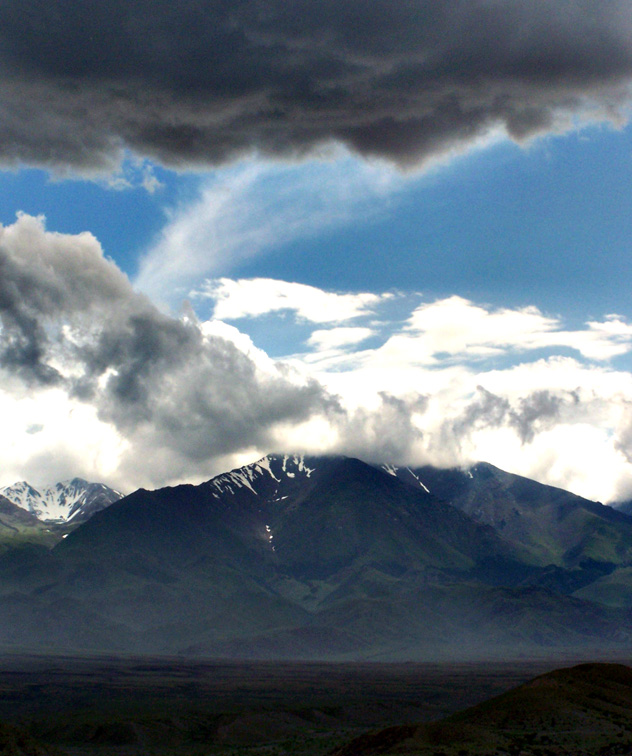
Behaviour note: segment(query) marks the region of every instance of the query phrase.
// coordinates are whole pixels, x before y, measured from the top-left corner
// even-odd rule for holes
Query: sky
[[[481,460],[606,503],[632,498],[632,124],[632,2],[616,0],[545,0],[535,3],[501,0],[230,0],[67,0],[63,3],[4,0],[0,14],[0,486],[24,479],[36,485],[79,476],[127,491],[206,479],[272,452],[341,453],[393,464],[463,466]]]

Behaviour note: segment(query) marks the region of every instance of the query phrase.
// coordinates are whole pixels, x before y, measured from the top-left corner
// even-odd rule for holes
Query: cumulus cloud
[[[514,429],[522,444],[532,442],[537,434],[559,423],[561,419],[561,409],[565,403],[578,404],[580,400],[577,392],[567,392],[554,393],[548,390],[533,391],[518,398],[514,405],[506,396],[500,396],[478,385],[476,397],[469,403],[461,414],[446,422],[442,428],[441,437],[445,440],[446,431],[457,443],[461,439],[480,429],[496,429],[505,427]]]
[[[417,416],[423,415],[428,405],[428,397],[414,392],[401,396],[396,396],[386,391],[379,391],[377,404],[366,407],[359,407],[348,413],[344,423],[339,424],[339,433],[332,450],[345,454],[359,457],[364,460],[381,463],[395,459],[398,463],[417,461],[425,456],[424,441],[424,434],[416,420]]]
[[[1,120],[0,131],[1,158],[6,164],[29,163],[62,171],[112,171],[126,150],[176,168],[218,164],[254,150],[273,156],[296,157],[335,141],[363,155],[384,157],[404,166],[417,165],[451,150],[464,148],[493,129],[500,129],[520,141],[542,132],[570,128],[579,118],[618,119],[628,101],[632,61],[632,13],[628,0],[520,3],[512,0],[436,1],[348,0],[344,1],[278,0],[203,0],[197,3],[156,0],[113,0],[106,5],[69,0],[62,5],[31,0],[5,0],[0,7]]]
[[[468,465],[484,459],[507,469],[601,500],[617,500],[632,494],[632,421],[632,374],[611,365],[613,359],[632,350],[629,325],[616,315],[570,331],[559,318],[548,317],[535,308],[501,309],[480,305],[455,296],[418,306],[401,328],[381,334],[383,345],[367,348],[339,345],[336,349],[302,355],[319,381],[344,398],[348,411],[347,426],[339,431],[344,445],[362,455],[371,456],[371,437],[378,451],[387,447],[399,453],[399,463],[427,463],[443,466]],[[385,405],[382,394],[385,390],[408,407],[400,414]],[[577,353],[575,358],[558,354],[571,349]],[[382,426],[375,416],[391,418]],[[541,357],[543,348],[550,356]],[[424,403],[414,402],[421,395]]]
[[[231,339],[205,329],[191,318],[175,319],[158,311],[144,296],[135,292],[126,277],[103,256],[98,242],[90,235],[71,236],[46,232],[42,219],[21,215],[14,225],[0,229],[0,366],[8,380],[30,385],[32,391],[60,388],[68,399],[88,403],[94,408],[100,421],[113,427],[131,446],[130,455],[121,464],[128,474],[137,467],[143,468],[139,477],[151,480],[186,474],[216,457],[270,444],[274,425],[300,423],[319,414],[337,413],[337,401],[314,380],[293,371],[287,366],[253,359]]]
[[[113,311],[129,292],[129,283],[114,264],[104,259],[97,241],[92,235],[65,236],[53,233],[44,235],[43,220],[21,214],[14,225],[0,229],[0,316],[2,324],[2,342],[0,346],[0,366],[14,370],[28,382],[51,385],[62,381],[62,376],[54,358],[54,348],[61,322],[59,316],[92,316],[107,303],[112,303]]]
[[[179,319],[159,311],[104,254],[91,234],[67,235],[45,231],[44,219],[21,215],[14,224],[0,229],[0,409],[4,431],[0,440],[3,483],[28,476],[37,483],[76,475],[100,479],[122,489],[204,479],[231,466],[250,461],[270,450],[346,453],[377,461],[448,466],[472,463],[481,459],[603,501],[632,494],[632,374],[614,367],[611,359],[632,348],[629,325],[615,315],[574,330],[532,308],[499,310],[454,297],[421,305],[400,325],[381,321],[373,310],[385,301],[383,295],[340,294],[274,281],[221,283],[233,299],[223,316],[271,316],[282,308],[301,321],[307,350],[276,362],[235,327],[217,319],[199,322],[190,306]],[[557,348],[577,350],[575,358],[554,353]],[[347,317],[353,325],[323,327]],[[552,352],[542,357],[543,345]]]

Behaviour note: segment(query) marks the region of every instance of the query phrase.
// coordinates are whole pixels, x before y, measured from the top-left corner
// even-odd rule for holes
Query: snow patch
[[[426,486],[414,472],[409,468],[407,468],[410,473],[418,482],[423,489],[428,493],[430,493],[430,491]]]
[[[280,479],[275,476],[270,466],[270,458],[266,456],[259,460],[255,465],[268,473],[276,482],[280,482]]]
[[[257,493],[251,484],[249,479],[241,471],[232,473],[231,472],[231,476],[235,483],[240,487],[245,487],[249,489],[257,496]]]
[[[271,529],[269,525],[265,525],[266,533],[267,531],[268,541],[271,545],[273,552],[275,549],[273,544],[272,546],[272,542],[274,537],[271,531]]]
[[[306,466],[304,459],[304,455],[300,455],[300,457],[298,460],[295,456],[295,461],[297,462],[298,468],[300,472],[305,472],[308,479],[314,471],[315,473],[315,469],[311,469]]]

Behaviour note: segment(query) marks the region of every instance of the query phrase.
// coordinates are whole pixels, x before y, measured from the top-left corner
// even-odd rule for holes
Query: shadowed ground
[[[177,659],[4,656],[0,661],[0,720],[29,731],[46,749],[54,747],[68,754],[138,755],[143,754],[325,754],[369,730],[409,722],[432,721],[494,696],[555,666],[552,662],[531,662],[484,664],[360,664],[199,662]]]
[[[560,756],[567,753],[576,756],[609,756],[632,753],[632,668],[618,664],[583,664],[571,668],[561,669],[543,675],[498,697],[434,723],[393,727],[366,734],[335,751],[334,756],[375,756],[379,754],[415,754],[419,756],[497,756],[508,754],[527,756]]]

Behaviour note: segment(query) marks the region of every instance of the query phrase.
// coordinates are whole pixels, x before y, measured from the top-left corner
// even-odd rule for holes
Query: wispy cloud
[[[173,211],[158,239],[142,258],[135,283],[138,288],[159,300],[177,306],[192,288],[200,285],[204,278],[221,276],[231,272],[245,260],[283,246],[298,239],[307,239],[363,217],[363,223],[385,211],[388,203],[375,202],[393,197],[404,185],[404,179],[388,171],[383,165],[361,163],[337,152],[338,160],[313,161],[284,167],[277,164],[258,162],[220,171],[204,180],[198,197]]]

